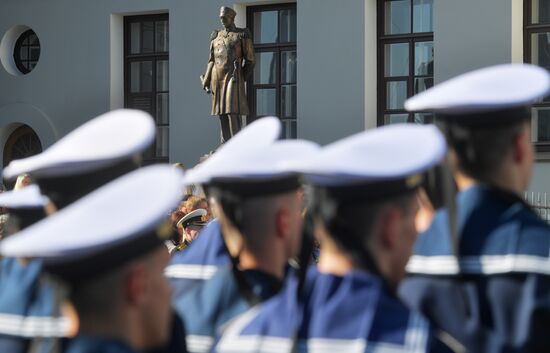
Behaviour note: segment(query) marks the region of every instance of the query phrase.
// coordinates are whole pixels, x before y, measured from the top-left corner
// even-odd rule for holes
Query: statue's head
[[[223,5],[220,9],[220,19],[224,27],[226,27],[230,26],[234,24],[234,20],[236,15],[236,13],[232,8],[224,6]]]

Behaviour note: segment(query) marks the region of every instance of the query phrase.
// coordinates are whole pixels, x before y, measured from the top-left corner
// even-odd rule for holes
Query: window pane
[[[254,29],[253,31],[254,43],[276,43],[278,38],[278,11],[264,11],[254,13]]]
[[[532,23],[536,24],[539,23],[550,23],[550,0],[532,0],[532,14],[531,12]],[[525,0],[528,1],[530,0]]]
[[[404,113],[400,113],[402,114],[385,114],[384,117],[384,124],[386,125],[391,124],[402,123],[406,123],[408,120],[408,114]]]
[[[261,52],[256,54],[256,63],[254,69],[254,84],[272,84],[276,83],[277,67],[277,58],[274,52]]]
[[[29,48],[30,52],[30,60],[36,61],[39,59],[40,53],[40,47],[31,47]]]
[[[31,34],[28,39],[29,43],[29,45],[38,45],[40,44],[37,36],[35,35],[37,34]]]
[[[433,32],[433,0],[414,0],[413,7],[413,32]]]
[[[23,60],[27,60],[28,58],[28,54],[29,48],[25,46],[22,46],[20,49],[20,59]]]
[[[140,84],[141,80],[140,71],[140,63],[138,62],[132,62],[130,65],[130,90],[132,93],[139,92],[140,90]]]
[[[156,157],[168,157],[169,135],[169,128],[167,127],[157,127],[156,145],[155,154]]]
[[[407,81],[397,81],[393,82],[387,82],[386,109],[402,109],[405,101],[407,97]]]
[[[415,43],[415,75],[433,75],[433,69],[434,61],[433,52],[433,42],[419,42]]]
[[[156,27],[155,32],[156,39],[155,42],[155,51],[158,52],[167,52],[168,50],[168,21],[157,21],[155,24]]]
[[[156,83],[157,87],[156,86],[156,91],[168,91],[169,89],[169,65],[168,60],[161,60],[157,61]]]
[[[297,117],[296,106],[296,100],[297,94],[296,85],[282,85],[281,109],[281,118],[292,117]]]
[[[136,54],[140,53],[141,31],[141,25],[138,21],[137,23],[131,23],[130,28],[130,37],[131,49],[130,47],[131,54]]]
[[[393,0],[391,1],[386,1],[385,6],[385,34],[392,34],[411,33],[411,17],[410,10],[411,4],[410,0]]]
[[[535,33],[531,35],[531,63],[538,65],[545,67],[550,67],[550,32],[546,32],[544,33]]]
[[[429,77],[427,78],[415,78],[414,81],[414,93],[416,94],[426,90],[432,87],[433,87],[433,77]]]
[[[148,92],[152,91],[153,76],[152,71],[152,62],[150,61],[146,61],[141,63],[141,91],[144,92]]]
[[[283,51],[281,54],[281,71],[282,83],[297,83],[297,76],[296,72],[297,64],[297,60],[296,51]]]
[[[385,77],[402,76],[409,76],[409,43],[397,43],[395,44],[386,44],[384,49],[385,53]]]
[[[165,125],[169,124],[169,94],[167,93],[160,93],[158,94],[157,95],[157,109],[156,118],[157,124]]]
[[[296,37],[297,33],[296,26],[297,21],[296,20],[296,9],[289,9],[287,10],[282,10],[280,13],[281,19],[280,24],[281,22],[281,38],[280,42],[296,42]]]
[[[132,62],[130,68],[130,80],[131,92],[150,92],[152,89],[152,61],[145,61],[143,62]]]
[[[137,96],[139,97],[130,97],[129,100],[128,104],[128,108],[137,109],[145,111],[152,115],[155,113],[152,110],[153,103],[151,98],[150,96],[142,97]]]
[[[276,89],[256,89],[256,116],[272,115],[276,115]]]
[[[414,116],[414,122],[418,124],[424,124],[433,123],[433,114],[431,113],[415,113]]]
[[[142,22],[142,52],[145,53],[150,53],[154,51],[154,22]]]
[[[532,109],[532,142],[550,142],[550,107],[537,107]]]
[[[295,139],[297,136],[297,124],[296,120],[292,119],[284,119],[282,120],[283,128],[283,138],[288,139]]]

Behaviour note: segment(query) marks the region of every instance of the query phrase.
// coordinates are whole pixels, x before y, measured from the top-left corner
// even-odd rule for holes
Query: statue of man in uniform
[[[254,49],[249,29],[243,28],[237,28],[234,23],[236,13],[231,7],[220,7],[220,20],[224,27],[222,30],[215,30],[211,36],[209,59],[205,74],[200,76],[203,89],[208,93],[212,93],[212,110],[211,114],[219,116],[221,127],[221,143],[227,141],[241,129],[241,116],[249,114],[248,106],[245,89],[245,82],[252,72],[255,61]]]

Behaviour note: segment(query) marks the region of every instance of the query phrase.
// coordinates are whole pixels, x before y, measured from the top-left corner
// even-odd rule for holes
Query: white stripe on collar
[[[193,279],[208,280],[216,273],[219,268],[218,266],[210,265],[192,265],[176,264],[167,266],[164,273],[166,277],[172,278],[189,279]]]
[[[0,334],[22,337],[67,337],[70,326],[70,322],[68,318],[62,317],[50,317],[28,316],[23,316],[11,314],[2,314],[0,316]]]
[[[298,352],[332,353],[337,352],[362,353],[367,351],[381,353],[421,353],[426,352],[427,347],[429,327],[427,322],[420,314],[411,313],[405,337],[405,344],[401,345],[379,342],[370,342],[364,339],[341,339],[313,338],[299,341]],[[233,323],[229,326],[215,348],[214,352],[225,353],[269,353],[290,352],[292,345],[292,339],[287,337],[273,337],[254,335],[248,335],[240,336],[240,332],[252,322],[259,312],[262,305],[259,304],[235,319]]]
[[[209,336],[187,335],[186,340],[187,350],[191,353],[203,353],[210,352],[212,346],[214,342],[213,338]]]
[[[507,254],[509,255],[498,255],[468,256],[460,257],[458,262],[454,256],[427,256],[413,255],[410,259],[406,268],[408,273],[415,274],[448,275],[454,275],[459,273],[472,274],[483,274],[488,275],[492,274],[515,273],[534,273],[546,275],[550,275],[550,257],[546,257],[526,255]]]

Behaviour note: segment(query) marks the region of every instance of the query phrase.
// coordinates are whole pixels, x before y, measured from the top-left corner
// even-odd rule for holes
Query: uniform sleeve
[[[252,73],[255,65],[255,55],[254,48],[250,33],[246,28],[242,39],[243,55],[245,61],[244,68],[244,75],[245,79],[248,79]]]
[[[214,40],[212,40],[210,41],[209,52],[208,63],[214,63]]]

